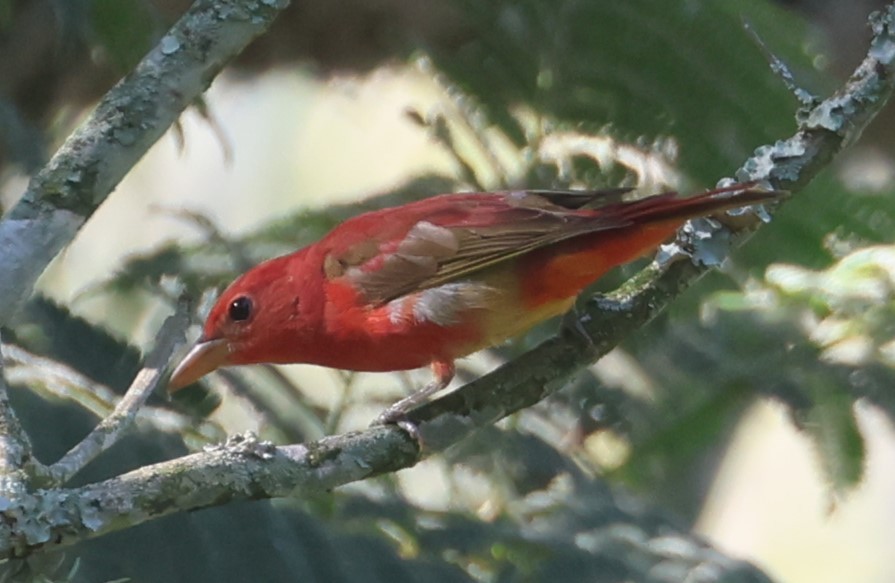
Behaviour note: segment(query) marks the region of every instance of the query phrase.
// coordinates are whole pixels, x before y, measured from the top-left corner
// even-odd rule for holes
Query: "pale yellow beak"
[[[226,364],[229,353],[229,348],[225,339],[202,340],[200,339],[174,370],[168,384],[169,394],[177,391],[198,380],[205,375]]]

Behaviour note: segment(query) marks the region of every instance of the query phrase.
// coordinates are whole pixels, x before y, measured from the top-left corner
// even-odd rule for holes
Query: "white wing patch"
[[[463,313],[476,309],[486,309],[499,291],[483,284],[468,282],[453,282],[427,289],[411,295],[395,299],[387,304],[390,321],[395,324],[411,321],[416,323],[429,322],[442,326],[448,326],[459,323]]]

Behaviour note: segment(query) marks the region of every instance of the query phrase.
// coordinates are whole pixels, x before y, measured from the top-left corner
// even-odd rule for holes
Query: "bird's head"
[[[310,314],[312,306],[305,305],[308,299],[306,275],[301,268],[302,258],[298,253],[268,261],[257,266],[233,282],[222,294],[210,312],[198,341],[175,369],[169,382],[168,391],[174,392],[198,380],[205,375],[223,366],[269,362],[295,362],[294,353],[296,347],[311,330]]]

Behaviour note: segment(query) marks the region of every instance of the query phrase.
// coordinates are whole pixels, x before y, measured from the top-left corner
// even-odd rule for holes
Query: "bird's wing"
[[[328,254],[324,260],[324,271],[329,279],[344,278],[373,304],[382,304],[402,296],[474,276],[477,272],[540,248],[583,234],[630,224],[626,218],[618,213],[600,213],[589,210],[577,210],[594,203],[596,198],[618,199],[621,190],[588,193],[574,192],[516,192],[482,196],[488,198],[457,197],[456,204],[442,212],[436,207],[415,221],[397,242],[389,241],[382,243],[369,239],[354,244],[341,251]]]
[[[350,230],[389,234],[379,239],[369,236],[328,254],[324,261],[324,272],[329,279],[344,278],[373,304],[386,303],[399,297],[452,282],[469,279],[477,273],[513,258],[586,234],[661,222],[678,221],[762,202],[778,197],[781,192],[749,188],[752,184],[740,184],[709,191],[687,198],[678,198],[674,191],[631,201],[623,201],[624,189],[587,192],[561,191],[520,191],[486,194],[444,195],[395,209],[403,212],[399,220],[387,210],[360,217],[366,226],[342,224]]]

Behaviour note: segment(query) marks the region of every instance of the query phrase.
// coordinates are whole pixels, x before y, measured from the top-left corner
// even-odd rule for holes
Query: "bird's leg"
[[[382,425],[390,423],[399,423],[409,411],[427,401],[430,396],[447,387],[456,373],[453,361],[439,360],[433,362],[431,366],[434,374],[434,379],[422,388],[395,403],[387,408],[373,421],[372,425]]]

